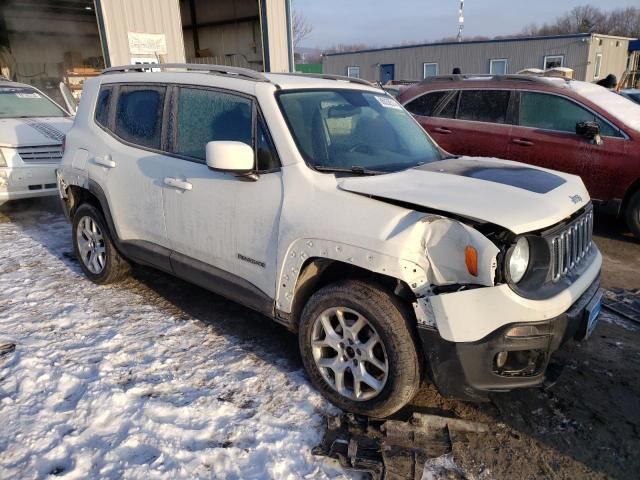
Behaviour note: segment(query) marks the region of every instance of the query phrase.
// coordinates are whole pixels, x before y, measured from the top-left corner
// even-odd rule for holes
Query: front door
[[[167,173],[164,197],[164,209],[168,237],[173,250],[172,263],[177,274],[188,277],[190,268],[197,278],[204,278],[201,270],[221,278],[217,285],[227,282],[232,288],[258,291],[271,298],[275,298],[276,258],[277,238],[282,197],[282,181],[275,152],[263,122],[259,118],[253,101],[249,98],[215,90],[192,87],[175,87],[175,111],[173,116],[175,124],[171,150],[174,155]],[[207,141],[239,141],[251,145],[256,151],[258,169],[263,171],[255,181],[228,173],[212,171],[205,164],[205,148]],[[217,291],[216,285],[202,285]]]
[[[395,68],[394,64],[385,64],[380,66],[380,81],[383,86],[390,81],[395,80]]]
[[[590,194],[594,198],[605,200],[609,198],[615,182],[615,163],[625,156],[626,143],[621,133],[594,113],[570,99],[556,95],[540,92],[521,92],[517,117],[517,124],[512,128],[509,158],[514,160],[581,176]],[[600,146],[588,139],[575,133],[577,123],[597,121],[600,125],[603,142]]]

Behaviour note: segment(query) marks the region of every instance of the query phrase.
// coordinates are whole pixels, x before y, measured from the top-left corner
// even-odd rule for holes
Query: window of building
[[[511,91],[507,90],[462,90],[458,110],[457,119],[502,124],[507,122],[507,115]]]
[[[602,53],[598,53],[596,56],[594,74],[594,79],[596,79],[600,78],[601,73],[602,61],[602,57],[603,57]]]
[[[438,64],[436,63],[423,63],[423,78],[426,78],[432,76],[437,76],[438,74]]]
[[[458,91],[440,91],[425,94],[413,100],[406,105],[406,109],[413,114],[423,116],[429,116],[443,118],[454,118],[456,112],[458,95]]]
[[[176,135],[174,152],[183,155],[205,162],[206,156],[206,144],[211,141],[237,141],[252,145],[252,101],[244,97],[211,90],[182,87],[179,89]]]
[[[490,62],[490,74],[495,75],[507,75],[507,68],[508,64],[507,59],[492,59]]]
[[[112,87],[108,86],[106,87],[102,87],[99,93],[96,105],[95,117],[95,121],[99,124],[106,128],[108,127],[111,100],[112,96]]]
[[[559,96],[542,93],[526,92],[521,92],[519,116],[519,125],[527,127],[571,133],[575,133],[577,124],[581,122],[599,122],[601,135],[614,137],[620,136],[619,132],[588,110],[568,99]]]
[[[164,99],[166,88],[161,87],[144,86],[125,86],[120,88],[117,104],[115,128],[116,135],[128,142],[148,148],[159,149],[161,136]]]
[[[553,56],[545,56],[544,58],[544,62],[543,69],[548,69],[553,68],[564,67],[564,55],[555,55]]]
[[[358,66],[351,66],[347,67],[347,76],[349,77],[356,78],[360,78],[360,67]]]

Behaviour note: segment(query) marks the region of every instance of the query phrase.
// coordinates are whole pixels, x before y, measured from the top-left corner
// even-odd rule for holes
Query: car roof
[[[147,65],[131,65],[109,68],[104,70],[101,76],[106,83],[110,83],[108,79],[116,81],[124,76],[128,82],[140,80],[142,82],[151,81],[161,83],[169,78],[167,75],[179,75],[180,79],[191,78],[190,84],[200,76],[223,78],[230,80],[240,80],[244,82],[265,83],[273,84],[278,89],[350,88],[380,91],[379,87],[365,80],[335,75],[297,73],[263,73],[244,68],[202,64],[152,64]],[[148,75],[157,75],[152,78]]]
[[[0,88],[36,88],[31,85],[23,83],[15,82],[8,80],[4,79],[0,80]]]

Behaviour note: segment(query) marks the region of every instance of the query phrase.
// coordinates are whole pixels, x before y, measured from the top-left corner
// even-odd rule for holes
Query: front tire
[[[83,204],[74,212],[72,236],[75,254],[85,275],[93,282],[99,284],[115,283],[125,278],[129,273],[130,265],[119,253],[115,248],[102,213],[95,206],[88,204]]]
[[[640,190],[634,193],[630,198],[625,211],[625,218],[627,225],[631,232],[636,238],[640,239]]]
[[[415,396],[420,384],[420,361],[415,335],[409,321],[408,309],[395,297],[383,289],[361,281],[345,281],[326,286],[312,296],[302,312],[299,329],[299,345],[304,365],[315,387],[330,401],[341,409],[358,414],[381,418],[391,415],[406,405]]]

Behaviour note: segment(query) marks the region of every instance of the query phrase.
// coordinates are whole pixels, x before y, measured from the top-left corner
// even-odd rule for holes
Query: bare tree
[[[313,30],[313,26],[309,22],[305,15],[299,11],[294,10],[292,14],[292,24],[293,42],[294,50],[298,49],[302,41],[306,38],[311,34]]]

